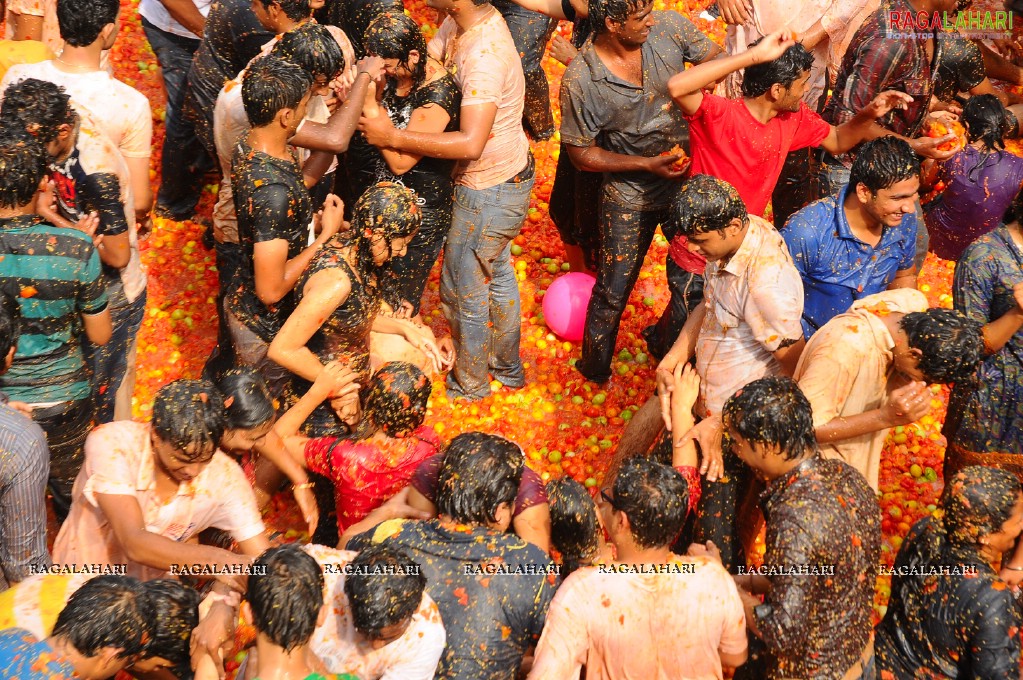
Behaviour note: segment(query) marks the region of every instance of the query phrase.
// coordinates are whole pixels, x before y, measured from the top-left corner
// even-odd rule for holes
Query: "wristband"
[[[212,604],[220,602],[233,609],[238,607],[241,601],[240,595],[234,591],[228,594],[219,593],[214,591],[207,595],[207,599]]]
[[[309,481],[302,483],[293,485],[293,490],[310,489],[314,487],[314,482]]]
[[[1016,566],[1006,565],[1002,568],[1009,570],[1023,572],[1023,566]]]

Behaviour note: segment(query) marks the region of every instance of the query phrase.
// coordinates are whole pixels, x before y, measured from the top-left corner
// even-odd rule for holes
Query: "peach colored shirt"
[[[227,455],[218,450],[210,462],[191,482],[180,484],[176,495],[164,504],[156,492],[155,457],[151,444],[150,425],[128,421],[117,421],[100,426],[90,433],[85,443],[85,461],[74,485],[70,512],[55,541],[53,555],[55,564],[127,564],[127,574],[146,580],[163,577],[166,572],[130,561],[118,541],[109,522],[98,505],[95,494],[133,496],[138,500],[146,530],[179,542],[186,541],[207,528],[214,527],[227,531],[237,542],[246,541],[264,532],[264,527],[253,491],[239,465]]]
[[[879,408],[886,404],[892,375],[894,340],[882,320],[870,310],[881,307],[895,313],[924,312],[929,307],[925,295],[916,289],[896,289],[865,297],[855,302],[850,310],[833,318],[811,337],[798,362],[794,377],[812,406],[814,427],[821,427],[837,417],[849,417]],[[881,453],[888,429],[820,446],[824,457],[843,460],[863,474],[872,488],[877,492]]]
[[[497,110],[490,136],[479,159],[458,165],[456,183],[474,190],[490,188],[508,180],[527,167],[529,144],[522,125],[525,89],[521,60],[506,23],[499,12],[494,10],[484,20],[460,34],[458,26],[451,17],[447,17],[428,46],[429,54],[443,63],[452,74],[462,93],[461,107],[495,103]]]
[[[832,80],[836,77],[841,61],[853,35],[867,16],[877,9],[880,0],[751,0],[752,10],[750,24],[729,26],[726,36],[726,50],[730,55],[745,52],[749,44],[768,34],[786,28],[803,34],[820,19],[826,36],[811,52],[814,59],[804,101],[815,111],[822,96],[826,94],[829,75]],[[727,77],[719,94],[733,98],[741,97],[742,72],[738,71]]]
[[[580,678],[580,669],[585,666],[587,680],[684,680],[722,679],[721,654],[741,654],[748,648],[744,610],[733,580],[720,563],[705,557],[673,557],[672,563],[692,568],[692,573],[648,574],[601,572],[609,567],[585,567],[569,576],[554,595],[528,680],[572,680]]]
[[[152,136],[152,115],[149,102],[143,94],[102,70],[88,73],[66,72],[58,68],[54,60],[32,64],[24,64],[11,67],[0,83],[0,91],[4,90],[11,84],[26,78],[35,78],[56,84],[64,88],[76,110],[89,115],[118,148],[125,158],[147,158],[151,156]]]
[[[331,673],[354,673],[362,680],[432,680],[446,641],[446,635],[436,603],[424,592],[420,606],[402,636],[378,650],[356,633],[349,608],[349,602],[344,590],[344,575],[340,569],[352,561],[357,553],[349,551],[342,551],[319,545],[308,545],[304,548],[324,568],[325,590],[325,603],[328,608],[327,620],[315,629],[309,645]]]
[[[803,284],[783,239],[770,223],[760,217],[749,215],[750,225],[739,250],[726,262],[709,262],[705,272],[704,300],[706,312],[696,345],[696,367],[701,379],[701,402],[698,406],[701,416],[719,415],[725,403],[737,390],[756,379],[781,373],[781,365],[773,355],[786,340],[802,339],[801,317],[803,306]]]

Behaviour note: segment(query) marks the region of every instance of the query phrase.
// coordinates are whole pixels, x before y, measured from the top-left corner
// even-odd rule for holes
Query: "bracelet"
[[[306,481],[308,482],[293,485],[293,490],[310,489],[314,487],[314,483],[310,481]]]
[[[1009,570],[1023,572],[1023,566],[1016,566],[1006,565],[1002,568]]]

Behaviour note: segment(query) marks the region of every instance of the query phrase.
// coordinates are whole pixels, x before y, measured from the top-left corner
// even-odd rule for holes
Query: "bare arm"
[[[14,30],[12,40],[16,41],[29,40],[27,39],[41,41],[44,17],[26,14],[12,13],[8,16],[14,16]]]
[[[205,24],[205,19],[192,0],[160,0],[172,18],[197,36],[203,37]]]
[[[844,153],[864,141],[874,138],[876,121],[892,110],[905,108],[912,101],[912,97],[902,92],[889,90],[881,93],[871,101],[869,105],[859,112],[850,120],[838,127],[832,126],[829,136],[822,142],[821,147],[833,155],[838,155]]]
[[[931,395],[925,383],[913,382],[892,391],[888,402],[880,408],[847,417],[836,417],[815,429],[816,440],[820,443],[832,443],[875,432],[899,425],[907,425],[926,415],[930,407]]]
[[[916,288],[917,284],[917,271],[915,266],[905,269],[896,271],[895,277],[888,287],[888,291],[900,288]]]
[[[989,355],[1000,351],[1023,325],[1023,283],[1014,285],[1014,295],[1017,306],[1011,309],[998,319],[982,326],[985,348]]]
[[[512,523],[515,534],[527,542],[537,546],[546,552],[550,552],[551,521],[549,507],[546,503],[528,508],[514,517]]]
[[[800,356],[805,346],[805,338],[801,335],[796,341],[783,341],[783,345],[777,350],[773,352],[774,357],[779,361],[786,375],[790,377],[793,375]]]
[[[641,156],[633,156],[612,152],[595,145],[587,147],[579,147],[565,144],[565,148],[568,152],[573,165],[578,169],[589,172],[622,172],[639,171],[648,172],[666,178],[674,178],[681,177],[685,171],[678,171],[672,170],[672,164],[682,157],[677,155],[647,157]]]
[[[102,311],[95,314],[82,314],[83,323],[86,336],[93,344],[100,345],[105,345],[110,339],[112,332],[112,326],[109,309],[110,308],[106,308]]]
[[[151,158],[147,156],[142,158],[130,157],[125,157],[124,160],[129,170],[130,182],[134,199],[134,206],[137,221],[143,221],[150,211],[152,206],[153,198],[152,186],[149,174]]]
[[[497,110],[497,104],[488,103],[464,106],[460,110],[460,130],[451,132],[430,133],[396,129],[386,115],[373,118],[362,117],[359,124],[369,143],[375,146],[435,158],[469,161],[479,159],[491,134]]]
[[[434,104],[430,104],[413,111],[408,125],[407,130],[429,134],[441,134],[450,121],[450,117],[442,107]],[[402,175],[410,170],[424,157],[420,154],[408,153],[384,147],[380,149],[381,153],[391,172],[398,176]]]
[[[370,73],[365,69],[364,59],[360,64],[358,75],[345,101],[330,117],[326,123],[317,123],[310,121],[305,121],[290,142],[304,148],[338,154],[346,152],[358,124],[363,100],[371,79]]]
[[[667,428],[671,430],[671,393],[674,387],[674,372],[678,363],[688,362],[695,353],[696,344],[706,312],[706,303],[702,300],[687,319],[683,328],[675,342],[658,365],[655,375],[657,390],[661,405],[662,417]]]
[[[305,447],[310,438],[299,434],[300,428],[318,406],[333,395],[339,397],[346,396],[358,391],[360,386],[356,381],[359,374],[344,367],[338,360],[327,364],[317,377],[311,387],[275,424],[273,430],[274,435],[282,440],[289,456],[294,463],[305,469]]]

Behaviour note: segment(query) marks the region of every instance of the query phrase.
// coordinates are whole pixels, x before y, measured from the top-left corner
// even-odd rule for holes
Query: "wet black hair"
[[[749,221],[746,207],[737,190],[729,183],[718,178],[703,174],[697,174],[686,181],[672,200],[669,210],[668,225],[662,225],[666,230],[665,236],[670,239],[678,235],[690,236],[699,233],[724,230],[734,219],[739,219],[745,227]]]
[[[191,666],[190,643],[192,630],[198,625],[200,594],[195,590],[174,579],[159,579],[143,583],[144,587],[150,598],[154,611],[154,635],[145,652],[146,657],[160,657],[173,662],[173,674],[181,680],[190,680],[193,674]]]
[[[599,534],[601,530],[597,515],[597,509],[592,498],[583,485],[569,476],[564,476],[548,483],[546,487],[551,521],[551,544],[561,554],[562,562],[560,573],[563,579],[593,557],[599,546]]]
[[[26,130],[44,146],[58,137],[60,125],[74,125],[77,115],[71,105],[69,96],[62,87],[50,82],[32,78],[27,78],[10,85],[4,92],[3,102],[0,106],[0,130]]]
[[[309,18],[312,14],[312,9],[308,0],[258,0],[263,7],[267,9],[273,4],[277,4],[288,18],[294,21],[299,21]]]
[[[799,42],[788,48],[779,58],[769,62],[754,64],[745,68],[741,86],[742,96],[750,98],[758,97],[769,91],[774,84],[778,84],[787,89],[810,70],[813,63],[813,57]],[[751,48],[760,42],[762,38],[750,45]]]
[[[66,43],[75,47],[85,47],[96,41],[104,27],[117,21],[120,4],[118,0],[58,0],[56,10],[60,36]]]
[[[432,388],[430,380],[417,366],[407,362],[390,362],[380,367],[372,376],[367,389],[364,410],[372,419],[375,425],[391,437],[398,437],[408,435],[420,427],[425,419],[428,402]]]
[[[422,211],[416,201],[415,193],[403,185],[393,182],[379,182],[364,192],[354,206],[350,229],[339,233],[335,238],[343,245],[356,244],[358,270],[362,273],[370,273],[379,268],[374,264],[372,253],[373,242],[381,238],[388,243],[394,240],[411,236],[417,232],[422,222]]]
[[[195,461],[209,460],[215,452],[223,436],[227,418],[222,395],[213,384],[205,380],[188,380],[180,379],[163,386],[155,395],[152,411],[152,428],[156,435],[176,449],[179,458]]]
[[[451,441],[446,449],[438,480],[436,504],[439,513],[449,516],[458,523],[489,524],[495,522],[498,508],[502,503],[513,504],[517,494],[524,467],[522,451],[517,444],[497,435],[478,432],[460,434]]]
[[[786,460],[796,460],[817,449],[811,405],[794,380],[787,377],[765,377],[747,384],[728,399],[723,410],[725,432],[734,431],[750,444],[775,445],[779,447],[781,456]]]
[[[20,333],[20,323],[21,317],[20,308],[14,298],[7,294],[0,293],[0,364],[4,360],[12,348],[16,347]],[[2,145],[0,145],[0,162],[2,162]]]
[[[37,139],[17,129],[8,128],[0,130],[0,208],[17,208],[28,205],[33,201],[41,182],[47,173],[48,157],[45,149]],[[0,117],[0,125],[4,121]]]
[[[590,0],[588,4],[589,22],[593,28],[595,35],[607,32],[606,19],[619,24],[623,23],[634,13],[648,4],[650,0]]]
[[[960,118],[970,141],[982,141],[988,150],[1004,149],[1004,137],[1009,133],[1011,124],[1006,114],[1006,109],[995,95],[989,94],[972,96],[965,104]]]
[[[282,109],[295,109],[309,92],[313,80],[306,70],[273,54],[257,57],[248,67],[243,77],[242,88],[242,98],[245,111],[250,123],[254,127],[263,127],[272,123]]]
[[[984,344],[981,324],[968,318],[960,310],[932,308],[924,312],[907,313],[900,321],[900,328],[906,333],[910,347],[921,351],[918,367],[928,382],[949,383],[971,380],[984,357]]]
[[[344,591],[348,599],[355,629],[369,639],[378,639],[383,628],[404,622],[412,616],[420,606],[427,581],[418,564],[400,549],[382,544],[370,546],[358,554],[349,565],[353,571],[345,576]]]
[[[226,429],[240,429],[244,430],[256,428],[274,420],[276,414],[273,402],[262,376],[250,366],[228,370],[217,383],[217,387],[225,399],[225,404],[230,399],[230,405],[226,407]]]
[[[631,535],[638,546],[646,548],[671,546],[681,531],[688,511],[688,484],[679,472],[670,467],[643,457],[633,457],[624,463],[614,482],[612,507],[628,516]]]
[[[328,82],[336,78],[346,66],[343,54],[337,42],[326,27],[316,23],[310,22],[301,25],[285,33],[274,47],[272,54],[280,58],[297,65],[304,69],[313,81],[322,75]]]
[[[1009,224],[1018,223],[1023,225],[1023,189],[1017,193],[1017,194],[1003,216],[1003,224]]]
[[[253,572],[249,579],[246,597],[253,614],[253,623],[257,631],[265,635],[271,642],[288,652],[308,642],[314,631],[319,613],[324,601],[324,579],[322,570],[317,561],[297,544],[288,544],[267,550],[255,561]]]
[[[872,194],[877,194],[880,190],[888,188],[898,182],[907,180],[918,176],[920,172],[920,163],[919,159],[908,143],[894,136],[885,136],[862,144],[852,165],[849,183],[850,191],[854,191],[861,182]]]
[[[385,12],[374,19],[369,25],[365,34],[365,41],[367,52],[383,59],[397,59],[400,65],[408,69],[412,73],[413,91],[425,81],[428,56],[426,42],[419,26],[411,17],[399,12]],[[419,52],[419,59],[415,66],[409,66],[409,55],[414,50]]]
[[[103,575],[89,580],[74,593],[58,616],[51,635],[66,639],[76,651],[86,657],[95,657],[105,648],[118,648],[122,650],[118,657],[123,659],[143,653],[153,636],[156,613],[149,595],[141,582],[133,577],[114,575]]]
[[[1020,481],[1012,472],[985,466],[969,466],[958,471],[946,482],[940,501],[944,513],[941,522],[949,542],[959,545],[976,545],[982,537],[1001,531],[1003,525],[1010,517],[1021,492]]]

